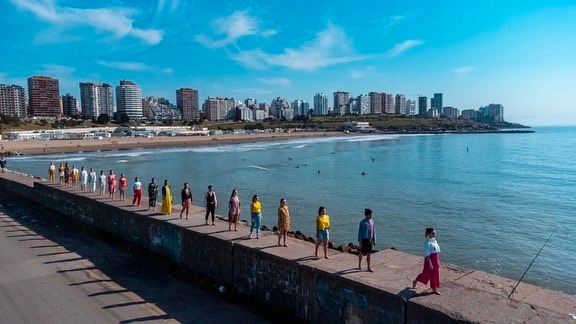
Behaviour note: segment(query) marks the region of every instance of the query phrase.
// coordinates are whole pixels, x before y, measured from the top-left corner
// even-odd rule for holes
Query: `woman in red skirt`
[[[420,282],[426,285],[430,282],[430,286],[432,289],[432,293],[440,295],[438,289],[440,286],[440,265],[439,258],[440,248],[436,240],[436,231],[432,228],[426,228],[425,235],[426,239],[424,245],[424,265],[423,270],[412,283],[415,290],[417,282]]]

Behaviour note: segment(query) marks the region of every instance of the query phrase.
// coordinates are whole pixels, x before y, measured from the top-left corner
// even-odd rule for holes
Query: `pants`
[[[262,218],[261,213],[252,213],[250,230],[250,234],[252,234],[253,230],[256,229],[256,234],[258,237],[260,229],[261,225],[261,220]]]
[[[211,219],[213,223],[215,219],[215,205],[207,205],[206,210],[205,219],[207,222],[210,214],[211,214]]]
[[[440,283],[439,254],[437,253],[433,253],[429,256],[432,266],[432,268],[429,267],[429,263],[424,260],[424,265],[422,273],[417,276],[416,280],[424,284],[428,284],[429,281],[431,289],[436,289],[440,287]]]
[[[53,182],[55,181],[55,172],[50,171],[49,174],[50,181]]]
[[[140,206],[141,202],[142,193],[142,189],[136,189],[138,190],[134,190],[134,195],[132,203],[134,205],[137,201],[137,205]]]

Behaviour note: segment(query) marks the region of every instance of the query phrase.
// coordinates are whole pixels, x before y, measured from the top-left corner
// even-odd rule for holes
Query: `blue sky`
[[[117,85],[120,79],[129,79],[140,85],[144,95],[163,96],[174,101],[176,88],[187,87],[198,89],[202,100],[208,96],[227,96],[242,100],[250,97],[269,103],[275,96],[311,101],[316,92],[331,94],[336,90],[348,91],[355,95],[376,91],[405,94],[409,98],[420,94],[431,97],[435,91],[444,93],[444,105],[465,109],[476,109],[491,102],[504,104],[506,120],[533,125],[576,124],[576,3],[572,1],[493,0],[477,1],[448,0],[444,1],[312,1],[294,0],[290,1],[126,0],[73,1],[55,0],[0,0],[0,29],[3,33],[0,49],[0,83],[26,84],[26,78],[33,75],[44,75],[60,78],[62,94],[69,92],[78,97],[78,82],[97,81]]]

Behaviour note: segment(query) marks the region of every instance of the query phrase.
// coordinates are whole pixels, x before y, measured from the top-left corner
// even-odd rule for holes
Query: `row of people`
[[[88,192],[95,192],[97,181],[100,186],[100,194],[104,195],[106,187],[108,187],[109,197],[113,200],[117,185],[120,193],[119,197],[121,201],[125,201],[126,197],[127,181],[122,173],[117,184],[115,173],[111,169],[106,176],[102,170],[97,180],[95,171],[91,168],[88,173],[83,166],[79,172],[74,165],[70,170],[66,164],[61,164],[58,170],[60,174],[60,184],[76,187],[78,180],[83,191],[88,187]],[[427,228],[425,232],[426,240],[424,246],[424,269],[412,283],[414,289],[418,281],[425,284],[430,283],[433,293],[440,294],[438,290],[440,285],[439,262],[439,255],[440,249],[436,239],[436,231],[432,228]],[[371,209],[365,209],[364,218],[359,224],[358,235],[358,270],[362,269],[361,265],[363,257],[366,255],[367,271],[372,272],[370,255],[376,242],[376,233]],[[330,238],[330,219],[325,207],[320,206],[316,218],[316,234],[315,255],[318,259],[318,248],[322,245],[325,259],[329,259],[327,251]],[[157,196],[161,190],[162,198],[161,213],[167,215],[172,213],[173,199],[168,179],[164,183],[160,191],[154,178],[152,178],[148,186],[149,209],[156,210]],[[278,245],[287,247],[286,240],[291,224],[290,214],[286,199],[282,198],[277,211]],[[254,231],[259,240],[262,221],[262,206],[257,195],[253,195],[250,207],[250,230],[248,238],[252,239]],[[233,189],[228,204],[228,214],[229,230],[238,231],[237,227],[241,214],[241,202],[237,190]],[[205,224],[208,225],[208,221],[211,215],[211,224],[215,226],[215,213],[218,202],[217,195],[212,185],[210,185],[204,197],[205,207]],[[193,203],[193,199],[189,184],[184,183],[181,193],[181,205],[180,218],[189,218],[189,210]],[[142,194],[142,184],[137,176],[133,184],[133,206],[140,206]],[[49,168],[50,180],[55,182],[55,166],[51,163]],[[66,177],[69,171],[70,176]]]

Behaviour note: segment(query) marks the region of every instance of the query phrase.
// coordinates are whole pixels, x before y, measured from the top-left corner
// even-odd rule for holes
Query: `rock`
[[[272,232],[273,230],[273,232],[277,232],[278,231],[278,227],[277,226],[273,226]]]
[[[308,237],[307,240],[312,243],[315,243],[316,240],[314,240],[316,239],[312,237]]]
[[[263,231],[270,231],[268,227],[264,225],[262,226],[261,226],[260,230]]]

